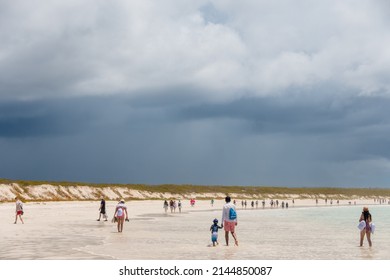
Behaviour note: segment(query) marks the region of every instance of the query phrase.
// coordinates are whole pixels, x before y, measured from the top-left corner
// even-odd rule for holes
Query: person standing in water
[[[363,207],[363,211],[360,216],[359,221],[360,222],[364,221],[365,222],[365,226],[360,232],[360,247],[364,246],[363,245],[364,236],[366,235],[367,236],[367,240],[369,244],[370,248],[372,246],[371,235],[372,230],[371,225],[372,221],[372,217],[368,209],[368,207]]]

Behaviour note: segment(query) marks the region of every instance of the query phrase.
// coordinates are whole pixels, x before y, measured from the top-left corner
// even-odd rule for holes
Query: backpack
[[[120,207],[117,209],[116,216],[119,217],[123,216],[123,209],[124,208]]]
[[[230,220],[234,220],[237,219],[237,214],[234,208],[230,208],[229,211],[229,218]]]

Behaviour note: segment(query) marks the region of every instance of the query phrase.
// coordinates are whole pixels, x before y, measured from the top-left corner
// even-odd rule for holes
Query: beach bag
[[[234,208],[230,208],[229,211],[229,219],[231,220],[235,220],[237,218],[237,214]]]
[[[360,231],[362,231],[366,226],[366,225],[365,221],[361,221],[358,225],[359,226],[357,226]]]
[[[372,234],[374,234],[376,228],[374,223],[370,223],[371,231]]]

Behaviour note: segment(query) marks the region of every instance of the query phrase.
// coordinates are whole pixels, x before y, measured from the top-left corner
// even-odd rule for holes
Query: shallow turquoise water
[[[125,259],[148,260],[293,260],[390,260],[390,205],[375,205],[369,206],[377,232],[372,236],[373,248],[368,247],[366,240],[363,247],[359,247],[359,232],[357,226],[363,205],[351,206],[291,207],[287,209],[238,209],[238,226],[236,231],[239,239],[239,246],[225,246],[223,230],[219,234],[219,246],[212,247],[209,228],[214,218],[221,219],[222,200],[212,209],[205,201],[203,207],[183,207],[183,213],[164,213],[160,201],[138,202],[129,202],[130,222],[125,224],[123,233],[117,233],[116,225],[109,222],[96,222],[97,208],[94,202],[37,204],[26,205],[25,224],[12,225],[12,218],[13,205],[0,205],[0,219],[0,259]],[[142,206],[148,205],[146,212],[140,210]]]
[[[198,211],[194,210],[180,215],[157,216],[149,215],[148,220],[143,222],[143,217],[139,217],[132,227],[133,231],[140,233],[132,238],[128,235],[118,237],[110,236],[105,247],[100,247],[97,251],[103,251],[113,258],[126,259],[176,259],[180,260],[197,259],[219,259],[260,260],[260,259],[277,260],[371,260],[390,259],[390,206],[371,206],[370,210],[377,228],[375,233],[372,237],[373,247],[369,249],[366,240],[363,247],[359,247],[359,232],[357,226],[362,206],[297,207],[286,209],[250,209],[246,210],[238,209],[239,220],[237,230],[240,247],[233,246],[225,247],[224,233],[220,231],[219,238],[220,245],[216,247],[211,247],[209,228],[214,218],[221,218],[221,210]],[[90,250],[97,252],[95,247]]]
[[[362,206],[329,206],[327,207],[315,207],[280,209],[241,211],[242,227],[238,227],[238,232],[243,242],[250,242],[254,248],[246,254],[246,258],[275,259],[319,259],[323,260],[346,259],[390,259],[390,206],[373,206],[369,208],[377,231],[372,235],[373,247],[369,248],[366,239],[363,247],[359,247],[359,232],[357,226]]]

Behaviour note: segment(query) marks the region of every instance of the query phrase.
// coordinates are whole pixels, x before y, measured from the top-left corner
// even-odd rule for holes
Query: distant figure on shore
[[[101,217],[102,215],[103,217],[105,222],[106,220],[107,222],[106,206],[106,200],[105,202],[104,198],[103,196],[100,203],[99,212],[99,219],[98,217],[97,221],[100,221]]]
[[[191,207],[194,207],[195,203],[195,199],[191,199],[190,202]]]
[[[211,234],[211,238],[213,245],[214,246],[218,245],[218,229],[222,229],[223,227],[218,225],[218,220],[214,218],[213,223],[210,228]]]
[[[165,211],[165,213],[167,213],[168,207],[169,206],[167,200],[165,200],[163,204],[163,207]]]
[[[211,205],[213,208],[214,203],[214,199],[211,199]]]
[[[225,199],[226,204],[223,206],[222,215],[222,224],[225,231],[225,236],[226,246],[229,246],[229,231],[233,237],[235,241],[235,245],[238,246],[238,240],[235,232],[235,228],[237,225],[237,215],[235,206],[232,202],[231,204],[231,199],[228,195]]]
[[[367,240],[369,244],[370,248],[372,245],[371,237],[372,229],[372,217],[368,209],[368,207],[363,207],[363,211],[359,219],[360,224],[361,222],[362,228],[360,232],[360,247],[364,246],[363,245],[364,236],[366,235],[367,236]]]
[[[174,208],[174,204],[173,200],[170,200],[169,204],[171,213],[173,213]]]
[[[24,213],[23,208],[23,204],[19,199],[18,197],[15,197],[16,202],[15,219],[14,225],[15,224],[17,223],[17,219],[19,216],[20,221],[21,221],[23,225],[24,223],[24,222],[22,218],[22,216]]]
[[[127,208],[125,205],[125,202],[122,198],[121,200],[116,207],[115,212],[115,216],[117,219],[118,224],[117,225],[118,232],[122,232],[123,230],[123,224],[125,220],[129,222]]]
[[[181,213],[182,205],[181,199],[180,201],[179,199],[178,204],[179,213]]]

